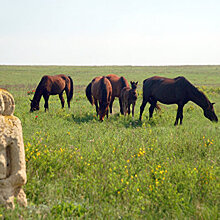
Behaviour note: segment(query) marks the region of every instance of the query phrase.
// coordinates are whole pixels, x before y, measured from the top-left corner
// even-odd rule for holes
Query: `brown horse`
[[[137,83],[131,81],[130,84],[131,82],[131,88],[129,87],[125,87],[122,89],[120,97],[122,102],[123,112],[125,116],[128,112],[128,115],[130,115],[130,107],[132,104],[132,116],[134,119],[134,108],[136,103],[137,97],[137,93],[136,91],[138,82],[135,82]]]
[[[119,98],[120,110],[121,114],[123,114],[123,110],[120,96],[121,92],[121,90],[125,87],[129,87],[129,83],[128,82],[124,77],[120,77],[114,74],[110,74],[106,76],[111,83],[112,87],[112,98],[110,104],[110,112],[112,115],[112,107],[115,97],[118,97]]]
[[[104,76],[102,77],[97,77],[93,79],[91,83],[86,87],[86,95],[90,103],[93,105],[95,104],[96,108],[97,116],[99,115],[101,121],[103,121],[106,114],[108,119],[108,107],[109,107],[112,96],[112,87],[110,81]],[[98,103],[99,101],[99,105],[98,107]]]
[[[45,113],[48,108],[48,104],[49,96],[51,95],[55,95],[59,94],[59,97],[61,101],[62,108],[64,107],[64,103],[63,92],[65,90],[67,97],[68,106],[70,109],[70,102],[73,96],[73,82],[70,76],[66,76],[66,75],[61,74],[59,75],[49,76],[47,75],[43,76],[40,82],[37,87],[33,100],[29,100],[31,101],[31,107],[30,111],[32,112],[38,110],[39,110],[39,105],[41,97],[43,96],[45,101],[44,107],[45,109]]]
[[[142,104],[140,108],[140,115],[139,120],[143,119],[142,118],[142,114],[148,101],[151,105],[149,111],[149,118],[151,118],[155,107],[157,102],[158,101],[164,104],[177,104],[178,106],[177,114],[174,126],[177,125],[180,118],[180,124],[182,124],[183,116],[183,107],[188,101],[192,101],[203,109],[205,117],[212,121],[219,121],[214,111],[213,107],[214,103],[211,103],[206,96],[193,85],[186,79],[182,76],[172,79],[166,78],[164,77],[154,76],[143,81],[143,100]]]

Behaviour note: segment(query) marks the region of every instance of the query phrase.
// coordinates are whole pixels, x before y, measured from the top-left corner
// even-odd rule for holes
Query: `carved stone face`
[[[0,115],[13,115],[15,108],[15,104],[13,96],[7,91],[3,89],[0,89]]]
[[[13,115],[15,107],[14,99],[12,95],[8,92],[6,90],[0,89],[0,204],[1,204],[9,208],[14,208],[14,197],[17,197],[17,202],[22,205],[26,206],[27,204],[26,196],[21,186],[26,183],[26,170],[25,159],[24,148],[21,123],[19,119]]]

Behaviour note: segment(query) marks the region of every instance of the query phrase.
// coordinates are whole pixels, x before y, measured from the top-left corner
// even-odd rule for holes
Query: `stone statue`
[[[22,187],[26,182],[26,171],[25,156],[23,140],[21,123],[19,119],[13,115],[15,107],[14,97],[7,91],[3,89],[0,89],[0,204],[5,206],[8,208],[14,208],[14,197],[20,205],[27,206],[27,199]]]

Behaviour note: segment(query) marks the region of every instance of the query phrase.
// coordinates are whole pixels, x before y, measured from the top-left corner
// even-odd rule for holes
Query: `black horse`
[[[210,120],[217,122],[218,120],[213,107],[214,103],[211,103],[207,97],[186,79],[182,76],[172,79],[158,76],[154,76],[143,81],[143,100],[142,104],[140,108],[140,115],[139,120],[143,119],[142,118],[142,114],[148,101],[151,105],[149,111],[149,118],[151,118],[153,114],[154,109],[156,106],[157,101],[158,101],[164,104],[177,104],[178,106],[177,114],[174,126],[177,125],[180,118],[180,124],[182,124],[183,116],[183,108],[185,104],[189,101],[193,102],[202,108],[204,112],[204,116]]]

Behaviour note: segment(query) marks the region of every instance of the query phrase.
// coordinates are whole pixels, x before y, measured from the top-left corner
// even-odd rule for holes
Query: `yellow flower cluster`
[[[207,147],[214,144],[214,140],[213,139],[209,140],[211,139],[206,139],[204,135],[203,138],[203,142],[205,147]]]
[[[168,171],[165,169],[166,170],[162,169],[161,165],[157,165],[156,168],[151,170],[153,176],[155,180],[154,185],[155,183],[156,188],[157,187],[162,184],[164,183],[165,177]],[[153,189],[152,185],[149,185],[149,190],[152,191]]]

